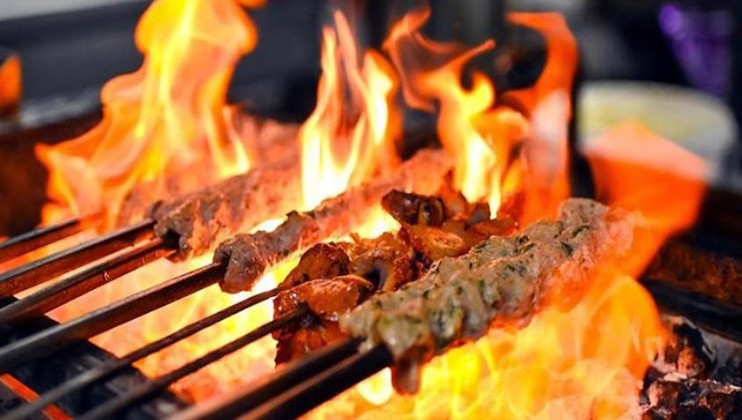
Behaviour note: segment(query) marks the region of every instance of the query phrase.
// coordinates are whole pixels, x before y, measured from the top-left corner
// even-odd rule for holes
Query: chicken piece
[[[525,326],[548,298],[570,305],[579,299],[599,261],[626,251],[631,244],[633,232],[631,217],[619,211],[612,211],[593,200],[571,199],[562,204],[559,220],[537,222],[518,235],[507,237],[492,237],[473,248],[465,255],[455,258],[444,258],[434,265],[421,280],[409,283],[396,292],[378,294],[340,318],[341,330],[353,337],[363,338],[365,350],[380,344],[385,345],[399,362],[394,370],[396,387],[403,392],[414,392],[418,385],[418,365],[454,346],[480,337],[492,326],[508,325],[518,327]]]
[[[303,254],[298,264],[287,276],[281,284],[282,287],[293,287],[311,280],[323,278],[332,278],[348,274],[350,273],[350,260],[348,256],[339,245],[330,243],[330,244],[321,243],[312,247]]]
[[[345,337],[336,324],[339,317],[364,301],[373,293],[375,288],[372,283],[360,277],[351,275],[346,275],[333,278],[310,280],[279,294],[274,301],[275,316],[278,317],[305,304],[311,313],[299,323],[285,328],[275,333],[274,338],[278,341],[276,362],[281,363],[291,360]]]

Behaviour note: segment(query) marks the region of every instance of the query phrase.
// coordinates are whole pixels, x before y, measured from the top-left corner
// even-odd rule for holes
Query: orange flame
[[[705,193],[709,170],[706,163],[699,157],[654,133],[638,123],[627,122],[590,141],[584,148],[595,179],[597,196],[601,201],[619,207],[639,212],[643,219],[642,239],[639,245],[644,249],[634,251],[632,260],[626,263],[631,273],[637,276],[641,273],[668,237],[690,228],[695,222]]]
[[[454,185],[471,201],[487,200],[494,211],[499,208],[501,197],[500,189],[509,163],[509,155],[513,146],[527,134],[528,125],[520,113],[503,106],[493,108],[495,97],[494,85],[484,74],[477,72],[472,73],[472,87],[466,90],[461,84],[464,66],[474,57],[492,49],[495,41],[488,41],[473,49],[466,49],[456,44],[437,43],[423,37],[419,32],[428,19],[431,12],[426,8],[410,12],[394,25],[384,46],[403,79],[405,101],[412,107],[427,111],[434,111],[434,102],[439,103],[438,134],[443,145],[457,159],[454,174]]]
[[[135,185],[149,181],[159,181],[160,195],[166,195],[164,180],[169,176],[179,176],[182,183],[191,182],[194,187],[225,176],[245,171],[249,165],[247,154],[238,141],[229,137],[224,118],[227,87],[235,64],[240,57],[254,48],[257,38],[256,29],[235,0],[158,0],[151,5],[137,26],[136,43],[145,56],[144,65],[135,73],[118,77],[106,84],[100,96],[104,105],[104,119],[96,128],[76,139],[51,147],[39,147],[38,155],[50,171],[49,197],[56,203],[46,206],[44,220],[50,221],[72,216],[106,211],[109,224],[114,223],[122,203]],[[210,166],[211,171],[191,171],[195,165]]]
[[[224,176],[236,170],[231,163],[245,161],[241,151],[217,146],[224,139],[227,146],[236,145],[236,140],[222,135],[232,110],[224,107],[224,93],[237,56],[253,47],[254,31],[237,6],[229,0],[212,3],[202,0],[184,2],[163,0],[153,4],[141,22],[137,34],[148,55],[145,65],[138,73],[112,80],[102,95],[109,99],[105,120],[94,130],[79,139],[42,151],[54,179],[49,190],[53,197],[65,196],[54,210],[81,212],[114,197],[122,199],[133,187],[190,169],[181,159],[211,157],[215,164],[193,171],[201,186],[212,175]],[[304,202],[301,207],[310,208],[324,198],[335,195],[376,175],[382,175],[399,163],[394,144],[400,128],[394,100],[398,84],[393,69],[380,54],[370,51],[364,53],[362,63],[351,28],[343,14],[335,14],[335,26],[324,30],[323,69],[317,108],[301,129]],[[265,276],[251,294],[227,295],[214,286],[91,339],[120,356],[259,291],[274,287],[296,262],[287,262]],[[269,337],[173,385],[180,394],[198,401],[224,391],[238,383],[249,383],[265,375],[274,367],[275,342]],[[240,314],[137,363],[145,373],[156,377],[271,320],[273,307],[268,303]],[[210,255],[177,264],[162,260],[83,296],[49,314],[57,320],[68,320],[207,263]],[[359,234],[372,237],[397,227],[394,221],[378,207],[364,226],[357,226]],[[107,166],[94,166],[113,163],[117,152],[128,149],[128,141],[140,147],[140,155],[130,155],[131,167],[117,166],[121,176],[106,178]],[[106,201],[109,213],[115,216],[120,202]],[[279,221],[268,221],[254,230],[265,230],[277,226]],[[136,94],[115,88],[131,83]],[[239,44],[238,29],[245,29],[243,43]],[[65,177],[82,173],[91,175],[81,179]],[[171,118],[181,117],[181,123],[171,126]],[[137,134],[140,127],[149,127],[142,136]],[[52,212],[46,212],[45,221],[50,223]],[[189,86],[185,96],[178,89]],[[201,62],[214,57],[209,66]],[[178,176],[178,183],[191,181]],[[149,84],[158,89],[148,91]],[[97,189],[81,189],[87,185]]]
[[[21,61],[15,54],[7,53],[8,55],[0,65],[0,115],[11,114],[17,110],[22,97],[22,78]]]
[[[311,417],[333,419],[349,418],[370,419],[387,416],[422,419],[447,419],[588,418],[605,419],[625,417],[630,418],[637,413],[639,392],[644,372],[662,344],[664,335],[657,311],[649,294],[632,278],[620,275],[607,275],[595,279],[583,299],[567,313],[549,307],[535,317],[527,328],[512,330],[492,329],[485,338],[450,351],[424,367],[420,392],[412,397],[393,393],[388,370],[380,373],[311,413]]]
[[[559,204],[570,195],[569,177],[568,130],[572,114],[571,94],[577,67],[578,50],[576,41],[563,16],[557,13],[510,13],[507,18],[512,23],[535,29],[545,37],[548,55],[544,69],[534,86],[508,93],[509,96],[530,111],[531,137],[523,145],[523,159],[527,164],[527,176],[524,174],[520,187],[521,193],[528,199],[524,201],[522,220],[526,222],[534,221],[546,215],[554,215]]]
[[[302,127],[300,135],[302,144],[302,176],[305,206],[312,208],[325,198],[337,195],[350,186],[357,185],[379,172],[383,174],[400,162],[394,147],[400,129],[396,108],[393,103],[398,83],[392,69],[381,55],[373,51],[366,51],[360,61],[355,39],[347,18],[337,11],[334,15],[334,28],[324,28],[323,33],[322,67],[323,73],[319,83],[317,105],[313,113]]]
[[[665,334],[652,298],[633,278],[606,266],[592,280],[576,305],[572,295],[562,303],[558,296],[523,329],[493,330],[484,338],[438,357],[424,368],[421,391],[416,396],[400,396],[393,391],[388,370],[382,372],[313,412],[311,417],[338,418],[375,418],[386,416],[417,418],[615,418],[637,416],[638,396],[644,372],[664,342]],[[457,185],[470,198],[499,199],[497,186],[513,187],[526,196],[525,220],[552,216],[559,202],[569,194],[568,180],[567,127],[571,112],[569,93],[576,62],[576,45],[562,18],[552,14],[515,14],[510,20],[536,28],[547,37],[550,52],[547,67],[534,88],[509,93],[531,110],[529,138],[523,142],[524,152],[514,164],[512,171],[504,172],[512,145],[524,136],[522,117],[510,110],[501,110],[500,119],[491,116],[494,92],[491,82],[476,72],[472,77],[472,89],[466,90],[459,85],[463,66],[473,56],[493,47],[491,42],[465,52],[453,44],[435,44],[419,35],[418,31],[428,17],[428,11],[415,11],[405,16],[395,27],[386,45],[395,65],[400,71],[406,102],[415,108],[432,111],[437,100],[440,111],[438,128],[441,142],[458,156]],[[423,53],[444,61],[442,65],[426,69],[404,63]],[[646,246],[646,238],[639,237],[632,258],[650,259],[656,248]],[[468,180],[477,180],[478,185],[470,185]],[[517,179],[528,173],[528,179]],[[667,230],[675,225],[662,225]]]
[[[552,15],[511,15],[513,21],[532,26],[546,35],[550,53],[547,66],[536,87],[511,94],[532,114],[525,116],[507,107],[495,106],[495,86],[483,73],[473,72],[469,89],[462,85],[465,64],[494,47],[493,40],[471,49],[430,41],[418,33],[430,15],[427,9],[411,12],[395,25],[385,45],[393,66],[378,52],[358,49],[352,26],[341,12],[334,15],[334,26],[323,31],[322,71],[316,108],[300,131],[305,208],[392,168],[399,162],[394,143],[401,131],[395,97],[400,86],[407,104],[420,110],[439,111],[437,129],[442,143],[456,158],[455,184],[471,201],[487,200],[495,211],[507,193],[522,191],[527,197],[526,220],[548,216],[567,193],[566,123],[572,111],[568,98],[577,50],[563,20]],[[139,72],[112,80],[103,90],[104,119],[94,131],[62,145],[38,150],[50,170],[49,196],[57,203],[46,207],[45,222],[69,215],[106,211],[110,223],[132,187],[156,180],[165,196],[164,181],[169,175],[196,186],[248,168],[250,150],[244,150],[226,127],[225,93],[236,60],[256,45],[255,29],[235,0],[157,0],[137,28],[137,43],[147,56]],[[662,342],[663,333],[651,298],[632,278],[606,270],[594,278],[583,299],[567,310],[556,304],[539,313],[526,329],[491,331],[486,337],[437,358],[425,368],[420,395],[410,397],[395,394],[385,371],[312,414],[333,418],[401,416],[428,418],[615,417],[632,414],[643,372]],[[121,355],[245,297],[225,295],[214,287],[94,338],[95,342]],[[198,401],[239,382],[252,382],[272,369],[275,344],[268,338],[176,384],[176,389]],[[242,314],[139,363],[147,375],[159,375],[244,333],[272,317],[270,304]],[[153,284],[146,284],[206,263],[203,258],[182,266],[163,261],[117,281],[54,312],[57,319],[68,319]],[[360,231],[371,236],[395,227],[379,210]],[[293,263],[287,263],[263,278],[258,289],[273,287]],[[523,146],[524,152],[513,158],[515,146]]]

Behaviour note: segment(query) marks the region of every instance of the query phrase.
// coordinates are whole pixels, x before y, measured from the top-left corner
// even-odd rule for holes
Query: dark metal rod
[[[706,328],[736,341],[742,341],[742,307],[726,302],[721,301],[692,292],[680,289],[664,282],[655,280],[646,280],[642,283],[650,292],[659,305],[663,310],[681,315]]]
[[[6,372],[22,363],[34,360],[57,351],[78,340],[86,339],[125,323],[194,293],[216,283],[224,274],[224,267],[216,262],[172,279],[71,321],[45,330],[10,344],[0,350],[0,372]]]
[[[137,245],[126,251],[73,275],[0,309],[0,324],[8,323],[48,312],[80,296],[104,285],[157,259],[170,256],[177,251],[166,245],[162,239],[156,238]]]
[[[108,401],[83,416],[79,419],[92,420],[103,419],[114,416],[124,409],[149,397],[166,388],[171,384],[205,367],[275,331],[283,327],[308,313],[307,307],[302,306],[281,316],[255,329],[219,348],[171,372],[149,382],[129,393]]]
[[[7,241],[0,243],[0,264],[39,248],[43,247],[84,230],[89,227],[97,225],[102,218],[98,215],[94,215],[83,218],[76,218],[38,229],[10,238]]]
[[[241,417],[245,419],[279,419],[296,418],[316,407],[383,369],[392,365],[393,357],[386,347],[379,345],[366,352],[355,354],[300,383],[288,390],[277,395],[273,398]]]
[[[153,237],[154,220],[146,220],[68,249],[56,253],[0,274],[0,297],[7,297],[53,279],[60,275],[88,264],[134,244],[139,241]]]
[[[227,318],[275,296],[281,289],[276,288],[252,296],[246,299],[187,326],[169,335],[147,345],[113,362],[85,372],[65,382],[43,394],[36,400],[24,405],[2,417],[3,420],[22,420],[30,417],[66,395],[79,391],[99,381],[106,379],[130,366],[135,362],[151,355],[222,321]]]
[[[218,420],[226,418],[235,418],[265,402],[277,395],[323,371],[337,364],[343,360],[357,353],[359,342],[355,340],[344,340],[338,343],[332,344],[298,360],[276,374],[267,382],[257,387],[249,387],[242,391],[230,396],[226,399],[198,405],[175,415],[173,420]]]

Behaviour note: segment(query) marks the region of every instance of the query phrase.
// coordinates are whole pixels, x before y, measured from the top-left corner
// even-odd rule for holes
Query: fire
[[[322,32],[323,46],[321,62],[323,73],[319,82],[317,106],[312,114],[303,125],[300,135],[302,146],[302,179],[305,205],[311,209],[324,199],[337,195],[349,187],[359,184],[377,173],[382,175],[399,162],[393,143],[399,136],[396,111],[393,102],[397,86],[397,80],[390,66],[380,54],[369,50],[360,57],[353,32],[345,16],[337,11],[334,16],[334,28],[327,27]]]
[[[638,274],[643,270],[669,236],[690,228],[696,220],[705,191],[705,181],[709,175],[709,168],[701,158],[654,133],[639,123],[628,122],[614,128],[590,142],[584,149],[594,175],[598,197],[604,202],[639,212],[643,219],[643,244],[646,249],[635,253],[633,260],[629,262],[633,273]]]
[[[567,313],[550,307],[535,317],[527,328],[512,330],[493,330],[484,338],[451,351],[428,364],[423,371],[421,390],[417,395],[403,396],[392,392],[389,371],[384,371],[311,413],[318,418],[377,418],[384,416],[433,419],[454,418],[607,418],[630,417],[637,406],[641,380],[645,370],[662,344],[663,332],[652,298],[634,279],[623,275],[607,274],[595,280],[581,301]]]
[[[76,216],[104,212],[110,227],[116,222],[118,212],[126,198],[137,185],[154,182],[155,196],[167,196],[166,182],[169,177],[178,177],[180,192],[249,169],[248,153],[237,139],[229,137],[225,119],[225,107],[227,87],[237,60],[256,46],[256,28],[235,0],[158,0],[151,5],[137,26],[136,43],[145,56],[144,64],[137,72],[115,78],[106,84],[101,94],[104,110],[103,120],[96,128],[76,139],[51,147],[39,147],[38,155],[50,171],[48,194],[52,201],[44,210],[44,221],[48,222]],[[209,170],[193,171],[194,166],[202,167],[208,163]],[[260,1],[250,0],[246,4],[257,5]]]
[[[524,195],[524,221],[552,216],[557,203],[567,196],[567,122],[572,112],[569,97],[577,50],[563,20],[552,15],[513,14],[512,20],[544,31],[551,51],[544,74],[534,88],[509,93],[531,113],[527,115],[496,103],[497,91],[484,72],[471,71],[469,87],[464,84],[465,68],[473,58],[493,50],[494,39],[473,48],[435,42],[420,35],[430,11],[421,9],[410,12],[395,24],[381,52],[360,48],[348,17],[336,11],[332,26],[322,30],[321,76],[316,107],[301,129],[298,140],[302,153],[303,209],[395,168],[399,161],[395,143],[401,136],[399,91],[409,107],[437,114],[437,132],[443,146],[456,160],[454,184],[471,201],[487,201],[495,213],[511,195]],[[103,90],[104,119],[92,132],[58,146],[39,148],[39,155],[50,170],[49,198],[43,219],[47,223],[74,215],[104,212],[110,227],[116,223],[122,203],[138,188],[151,185],[154,198],[175,194],[166,187],[174,179],[180,193],[260,164],[229,127],[231,115],[225,101],[229,80],[238,58],[256,46],[256,30],[236,0],[158,0],[152,4],[137,28],[137,43],[146,56],[140,71],[111,80]],[[656,308],[647,292],[629,275],[604,266],[576,304],[562,305],[557,299],[535,317],[527,328],[493,330],[485,337],[439,357],[425,367],[420,395],[403,397],[393,392],[387,370],[364,382],[311,415],[332,418],[389,415],[428,418],[615,417],[631,415],[636,405],[640,380],[664,339]],[[248,296],[224,294],[215,286],[92,339],[120,356]],[[275,344],[269,337],[177,383],[174,389],[197,401],[222,392],[235,384],[255,381],[272,372]],[[271,320],[273,307],[268,303],[235,316],[137,364],[147,375],[159,376]],[[182,265],[161,260],[53,312],[52,317],[65,321],[208,262],[208,255]],[[378,207],[358,231],[362,236],[373,236],[398,228]],[[296,262],[286,262],[260,280],[258,291],[274,287]],[[606,173],[607,188],[622,197],[626,191],[616,185],[620,172]],[[663,239],[679,224],[660,225]],[[653,246],[640,246],[640,258],[647,258]],[[272,220],[257,229],[274,228],[281,220]],[[652,207],[632,207],[660,214]],[[261,1],[243,2],[253,7]]]
[[[22,97],[23,88],[21,74],[21,61],[16,55],[6,50],[0,50],[0,52],[3,56],[3,61],[0,65],[0,116],[7,115],[12,115],[17,109]]]
[[[411,107],[430,112],[434,111],[434,101],[440,105],[437,127],[441,142],[456,158],[454,185],[471,201],[487,201],[495,212],[500,207],[501,186],[510,162],[509,153],[517,143],[526,136],[528,125],[522,114],[503,106],[494,107],[495,91],[493,83],[481,72],[472,73],[471,88],[467,89],[462,86],[463,67],[473,58],[494,48],[494,41],[490,40],[475,48],[465,49],[461,45],[437,43],[423,37],[419,31],[429,18],[429,9],[419,9],[404,16],[392,29],[384,47],[389,53],[397,69],[404,78],[404,99]],[[426,62],[425,57],[435,57]]]
[[[638,396],[645,371],[666,340],[653,299],[635,280],[642,266],[633,263],[621,272],[610,266],[603,267],[576,304],[569,303],[575,296],[553,296],[548,307],[539,313],[525,329],[492,330],[486,337],[438,357],[424,368],[420,393],[411,397],[394,393],[387,369],[311,413],[312,418],[377,418],[383,416],[426,418],[612,418],[637,416]],[[568,193],[566,129],[571,109],[565,102],[564,66],[553,57],[566,59],[566,67],[574,68],[574,41],[568,36],[561,45],[549,38],[552,52],[544,75],[533,90],[516,95],[534,111],[531,116],[532,138],[524,141],[523,116],[508,109],[490,109],[495,99],[492,84],[482,74],[474,73],[469,91],[460,87],[462,68],[472,57],[493,47],[491,42],[463,52],[438,67],[424,69],[404,63],[422,51],[437,58],[458,51],[454,45],[435,44],[418,34],[428,15],[426,11],[409,12],[395,27],[386,45],[401,75],[406,102],[411,106],[432,112],[434,99],[439,108],[438,130],[442,143],[458,157],[456,184],[470,199],[487,199],[496,209],[503,185],[526,193],[526,219],[548,216]],[[702,190],[693,182],[672,209],[661,201],[669,198],[662,190],[678,185],[675,178],[661,183],[660,198],[654,185],[647,185],[647,172],[636,175],[635,168],[597,161],[594,166],[601,195],[610,203],[646,213],[643,226],[655,235],[639,235],[631,256],[632,262],[649,260],[666,237],[693,222]],[[515,15],[513,19],[553,34],[563,34],[564,21],[552,15]],[[622,133],[642,144],[622,143],[635,152],[655,145],[662,153],[669,152],[666,143],[647,132]],[[521,140],[526,153],[507,171],[509,150]],[[698,162],[673,147],[666,156],[676,156],[692,168],[698,168]],[[527,170],[533,179],[519,179]],[[600,143],[615,144],[614,138]],[[615,156],[607,152],[597,157]]]

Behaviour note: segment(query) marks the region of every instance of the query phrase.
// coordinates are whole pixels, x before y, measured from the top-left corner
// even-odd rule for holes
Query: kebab
[[[274,301],[275,316],[279,318],[305,304],[309,310],[308,316],[273,334],[277,344],[276,363],[285,363],[346,337],[338,325],[339,317],[354,308],[373,294],[380,291],[392,291],[420,277],[434,260],[430,259],[430,255],[458,256],[466,252],[468,248],[494,234],[503,235],[515,230],[514,220],[507,218],[490,219],[489,207],[485,204],[469,205],[460,193],[455,193],[445,184],[438,196],[429,196],[393,191],[384,196],[381,202],[384,209],[400,223],[401,229],[396,233],[387,232],[376,238],[364,239],[354,236],[347,242],[321,243],[309,249],[281,284],[283,290]],[[429,238],[422,240],[423,234]]]
[[[243,122],[241,130],[246,132],[246,138],[256,139],[249,148],[257,153],[255,157],[261,164],[244,174],[231,177],[197,191],[168,200],[158,200],[148,209],[149,216],[155,221],[154,232],[159,237],[173,237],[177,239],[179,259],[186,259],[206,253],[215,245],[237,232],[249,230],[264,221],[287,213],[301,204],[301,162],[296,134],[296,128],[254,118],[250,118]],[[133,196],[129,203],[141,201],[141,194]]]
[[[226,273],[220,284],[223,290],[230,292],[250,290],[268,268],[292,254],[308,248],[324,240],[349,234],[352,229],[363,222],[385,194],[396,188],[400,188],[425,194],[431,194],[439,189],[446,174],[450,171],[452,164],[447,152],[440,150],[422,150],[403,164],[388,176],[376,179],[358,187],[352,188],[338,196],[325,200],[316,208],[308,212],[291,212],[283,223],[271,232],[260,231],[255,233],[238,235],[221,244],[217,249],[214,257],[214,261],[226,265]]]
[[[539,221],[520,233],[505,237],[494,236],[484,241],[460,257],[446,257],[437,262],[420,280],[408,283],[396,291],[375,295],[340,317],[340,330],[345,334],[364,340],[363,350],[379,345],[385,345],[397,361],[392,370],[395,389],[409,393],[418,390],[420,365],[451,348],[483,336],[490,327],[523,327],[551,297],[559,304],[568,306],[576,302],[602,261],[625,253],[631,244],[633,235],[632,217],[619,210],[612,210],[594,201],[583,199],[570,199],[562,204],[557,221]]]
[[[301,203],[301,168],[294,156],[278,162],[253,169],[246,174],[232,177],[193,193],[188,194],[170,202],[158,202],[151,209],[151,218],[155,221],[154,232],[159,237],[177,237],[178,251],[177,258],[186,259],[205,253],[215,245],[239,231],[249,229],[265,221],[286,213]]]
[[[274,303],[276,316],[306,304],[311,314],[296,325],[273,335],[278,341],[277,363],[285,362],[348,336],[365,339],[365,349],[381,344],[388,347],[397,360],[393,373],[395,387],[404,392],[414,392],[418,386],[419,366],[434,356],[462,343],[480,337],[492,326],[524,326],[550,296],[558,296],[562,305],[569,306],[578,300],[598,262],[624,253],[631,244],[633,231],[632,217],[619,210],[612,210],[591,200],[571,199],[562,204],[558,220],[537,222],[519,234],[503,237],[504,229],[460,255],[460,249],[441,241],[405,242],[417,249],[413,258],[427,258],[419,250],[422,243],[436,243],[447,256],[435,262],[420,280],[407,279],[403,284],[380,288],[375,276],[352,270],[354,257],[339,252],[349,246],[341,244],[324,244],[305,254],[297,267],[286,279],[284,285],[292,288],[279,294]],[[436,234],[451,233],[451,228],[443,228],[449,221],[436,225],[435,218],[429,218],[430,212],[411,212],[414,205],[389,208],[403,227],[397,237],[408,238],[405,233],[415,219],[427,221],[416,226],[440,230]],[[405,204],[436,202],[433,198],[408,196]],[[490,223],[490,233],[503,223]],[[318,261],[325,261],[324,268],[318,269]],[[319,255],[331,255],[336,257],[320,259]],[[391,201],[395,195],[388,195],[384,201]]]

